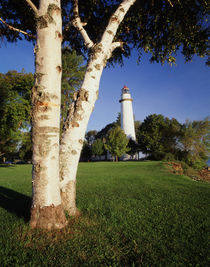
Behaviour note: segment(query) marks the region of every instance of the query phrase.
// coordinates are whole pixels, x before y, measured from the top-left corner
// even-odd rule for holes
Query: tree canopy
[[[97,139],[93,142],[92,147],[92,154],[96,156],[100,156],[104,154],[105,153],[104,144],[102,140],[101,139]]]
[[[111,60],[113,63],[117,61],[123,63],[123,57],[129,57],[133,48],[137,49],[138,53],[140,59],[143,52],[149,52],[151,55],[151,61],[162,62],[167,61],[171,63],[175,62],[176,51],[180,50],[187,61],[191,60],[194,54],[203,57],[208,56],[209,14],[208,3],[204,0],[189,0],[169,1],[137,0],[131,8],[119,28],[115,39],[120,41],[124,44],[122,49],[116,49]],[[14,0],[0,0],[0,18],[2,19],[0,25],[0,36],[10,42],[25,38],[31,41],[36,34],[36,28],[37,18],[33,17],[32,9],[28,7],[25,0],[18,1]],[[101,37],[110,17],[119,5],[121,1],[95,0],[87,0],[85,1],[79,1],[79,11],[81,19],[85,24],[85,29],[94,43],[98,43]],[[87,51],[80,33],[75,28],[71,22],[74,18],[73,11],[73,1],[67,0],[62,0],[62,7],[63,33],[63,41],[78,52],[87,55]],[[17,31],[12,31],[5,23],[22,30],[27,34],[21,34]],[[34,6],[39,7],[39,0],[34,0]],[[209,64],[209,58],[206,63]]]
[[[129,151],[129,148],[127,146],[129,141],[122,129],[118,126],[114,127],[109,131],[108,136],[104,145],[106,150],[113,156],[113,161],[115,158],[117,162],[118,161],[118,157],[120,157],[124,154]]]
[[[95,130],[91,130],[89,131],[85,134],[85,138],[89,146],[90,145],[91,146],[96,139],[97,133],[97,131]]]
[[[175,154],[177,144],[179,140],[181,126],[176,119],[170,119],[160,114],[153,114],[148,116],[147,116],[139,128],[138,135],[137,133],[138,138],[138,142],[140,146],[141,151],[146,154],[155,159],[163,159],[166,153]]]
[[[66,119],[69,106],[72,102],[74,99],[74,94],[80,87],[83,80],[86,68],[83,57],[77,55],[75,50],[73,51],[72,51],[67,47],[62,50],[62,73],[61,94],[61,124],[60,128],[62,129],[63,125],[63,123]]]
[[[26,128],[30,125],[31,115],[31,89],[33,85],[33,75],[30,73],[27,74],[23,72],[18,74],[16,71],[10,71],[5,74],[0,73],[0,154],[4,155],[12,152],[16,150],[18,141],[21,139],[21,134],[20,129]]]
[[[143,123],[140,125],[137,136],[138,136],[138,141],[141,151],[151,158],[159,160],[165,159],[169,160],[174,159],[183,161],[193,168],[199,169],[204,167],[208,158],[210,149],[210,124],[209,117],[203,120],[190,122],[190,120],[183,124],[179,123],[176,119],[170,119],[161,115],[153,114],[146,117]]]

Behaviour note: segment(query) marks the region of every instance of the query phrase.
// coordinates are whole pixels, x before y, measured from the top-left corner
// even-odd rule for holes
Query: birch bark
[[[75,96],[75,100],[71,106],[69,110],[68,118],[65,123],[63,131],[62,139],[60,147],[60,177],[61,181],[60,185],[61,189],[61,196],[63,205],[65,210],[71,215],[77,215],[78,211],[76,207],[76,176],[79,159],[83,143],[85,133],[89,118],[92,111],[94,107],[94,104],[98,96],[98,89],[101,75],[103,68],[101,63],[102,59],[101,58],[90,61],[87,67],[87,71],[81,88]]]
[[[69,110],[68,117],[65,124],[60,147],[60,183],[62,203],[65,210],[71,215],[77,215],[78,211],[76,207],[76,176],[78,164],[87,125],[98,95],[99,84],[103,69],[106,65],[107,60],[111,57],[113,51],[118,47],[123,45],[122,43],[113,41],[119,26],[127,12],[135,0],[124,0],[111,17],[102,37],[101,41],[97,44],[93,44],[84,28],[79,16],[78,4],[78,0],[74,1],[74,13],[75,17],[74,22],[75,27],[79,30],[84,39],[87,48],[91,49],[91,54],[83,83],[81,88],[75,96],[75,100]]]
[[[61,17],[60,0],[40,0],[40,5],[36,15],[37,19],[37,43],[35,47],[36,63],[35,82],[32,99],[33,107],[32,129],[33,147],[33,170],[32,174],[33,192],[33,201],[31,211],[31,219],[30,223],[32,228],[38,227],[47,229],[58,228],[63,228],[66,224],[66,220],[61,202],[59,180],[59,137],[60,115],[61,83],[61,45],[62,37],[61,30],[62,24]]]

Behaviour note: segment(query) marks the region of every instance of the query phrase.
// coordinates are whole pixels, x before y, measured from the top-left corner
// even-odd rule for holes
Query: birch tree
[[[163,62],[167,61],[171,63],[175,61],[174,53],[181,47],[186,60],[191,60],[193,53],[202,56],[207,55],[208,28],[204,22],[207,16],[207,5],[205,1],[182,0],[171,2],[172,1],[124,0],[120,1],[94,0],[81,1],[75,0],[70,1],[64,0],[21,0],[21,6],[19,1],[11,0],[4,1],[0,0],[0,36],[5,36],[8,41],[14,41],[24,35],[28,41],[36,37],[36,44],[34,49],[36,70],[32,101],[33,105],[33,175],[32,179],[33,185],[33,202],[31,210],[31,227],[36,228],[52,229],[64,227],[67,223],[63,210],[74,216],[78,214],[76,203],[76,174],[81,150],[88,121],[97,99],[100,80],[104,67],[109,63],[122,62],[123,56],[129,56],[133,47],[137,49],[140,58],[143,51],[151,53],[151,61]],[[71,47],[85,54],[88,60],[87,68],[82,86],[74,95],[74,100],[69,106],[60,142],[59,137],[61,90],[61,76],[62,72],[61,59],[61,51],[62,41],[68,42]],[[61,13],[61,1],[62,3],[62,16]]]

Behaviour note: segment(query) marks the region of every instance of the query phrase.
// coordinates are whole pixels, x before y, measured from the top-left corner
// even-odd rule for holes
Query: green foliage
[[[113,63],[118,62],[123,63],[123,58],[130,56],[133,46],[137,49],[139,57],[139,61],[144,51],[151,54],[151,61],[162,62],[167,62],[173,64],[176,59],[176,52],[180,49],[187,62],[191,60],[194,54],[203,57],[208,56],[209,49],[208,45],[209,27],[208,21],[209,19],[209,11],[207,1],[200,0],[196,1],[190,0],[169,1],[137,0],[131,8],[119,28],[115,39],[124,42],[124,49],[117,49],[110,61]],[[84,1],[79,1],[79,9],[81,20],[87,23],[85,29],[94,43],[98,43],[111,16],[121,2],[122,1],[95,0],[88,0]],[[36,35],[36,20],[32,10],[25,2],[21,5],[15,0],[0,0],[0,16],[11,25],[34,35]],[[62,2],[63,37],[65,44],[70,45],[71,49],[75,49],[78,53],[82,53],[87,56],[87,52],[82,38],[80,34],[70,22],[69,18],[73,19],[72,8],[72,1],[64,0]],[[17,32],[9,30],[3,23],[0,23],[0,33],[2,38],[6,38],[8,41],[12,42],[23,38],[23,36]],[[34,4],[38,7],[40,1],[34,0]],[[28,35],[24,36],[27,40],[33,40]]]
[[[18,152],[19,158],[25,161],[31,161],[32,159],[32,144],[31,135],[31,131],[27,132],[23,132],[22,135],[21,141],[21,145]]]
[[[31,99],[30,97],[31,93],[31,89],[33,85],[33,75],[30,73],[27,74],[23,72],[18,74],[16,71],[10,71],[5,74],[0,74],[0,141],[0,154],[4,154],[6,155],[15,151],[18,143],[21,139],[21,129],[27,129],[29,126],[31,117]]]
[[[106,150],[112,155],[114,161],[114,157],[115,158],[117,162],[118,158],[119,157],[120,157],[124,154],[130,150],[127,147],[129,141],[126,136],[122,129],[118,126],[116,126],[109,131],[108,136],[106,139],[106,143],[104,145]]]
[[[91,161],[92,151],[91,146],[85,141],[83,144],[83,146],[80,157],[80,161]]]
[[[172,160],[177,160],[184,161],[188,165],[195,169],[200,170],[206,166],[206,162],[208,158],[210,145],[210,123],[209,118],[199,121],[187,122],[182,125],[174,119],[168,119],[161,115],[155,114],[148,116],[140,126],[137,135],[141,151],[149,156],[154,159],[158,160],[162,159],[171,161]]]
[[[91,130],[89,131],[85,134],[85,138],[89,146],[91,146],[96,139],[97,133],[97,131],[95,130]]]
[[[103,141],[101,139],[97,139],[93,142],[92,147],[92,154],[98,156],[104,155],[105,154],[105,150]]]
[[[62,82],[61,87],[62,85],[61,104],[61,129],[66,118],[68,109],[73,99],[73,96],[76,91],[80,88],[83,80],[86,68],[85,64],[84,66],[84,61],[82,56],[78,56],[75,51],[70,51],[70,49],[66,48],[64,48],[62,52]]]
[[[121,126],[121,112],[118,112],[117,118],[115,123],[117,124],[115,125]]]
[[[181,163],[185,176],[186,174],[189,178],[190,177],[194,179],[197,179],[198,175],[198,174],[197,170],[196,170],[188,165],[187,163],[182,161]]]
[[[109,132],[112,128],[116,126],[116,124],[117,123],[113,122],[109,124],[108,124],[102,129],[97,133],[96,138],[96,139],[100,138],[101,139],[106,139],[106,136],[107,138]]]
[[[35,79],[31,73],[24,73],[24,70],[20,73],[14,71],[10,71],[5,74],[0,74],[0,147],[0,157],[4,155],[4,157],[12,156],[17,151],[17,145],[20,146],[19,158],[31,159],[31,142],[30,133],[23,133],[19,130],[24,128],[27,132],[30,128],[31,117],[31,90]],[[83,63],[83,56],[77,56],[75,51],[71,52],[69,49],[65,48],[62,54],[62,62],[63,66],[62,79],[61,125],[61,130],[67,114],[68,108],[73,98],[73,94],[81,85],[86,68]]]
[[[34,13],[32,9],[27,5],[25,1],[24,2],[21,0],[21,4],[15,0],[0,0],[0,17],[4,20],[10,25],[16,28],[23,30],[32,35],[32,36],[20,34],[20,33],[16,31],[10,30],[7,26],[0,22],[0,33],[1,39],[5,39],[9,42],[16,42],[17,40],[21,40],[26,39],[27,41],[31,41],[35,42],[33,36],[36,36],[36,23]],[[33,2],[38,8],[39,1],[40,0],[33,0]]]
[[[166,153],[176,154],[178,141],[179,141],[180,133],[181,126],[176,119],[171,119],[166,118],[162,115],[153,114],[148,116],[140,126],[137,136],[141,151],[146,154],[153,158],[158,160],[163,159]]]
[[[123,63],[123,57],[129,57],[134,46],[137,49],[139,57],[139,61],[144,51],[151,54],[151,61],[173,64],[176,60],[176,51],[180,50],[186,59],[186,61],[190,61],[195,53],[201,57],[208,56],[208,43],[209,27],[208,23],[209,12],[207,2],[202,0],[198,1],[188,0],[173,1],[173,8],[170,1],[139,1],[137,0],[131,8],[118,29],[115,39],[120,40],[124,43],[124,50],[119,49],[115,50],[113,56],[110,60],[113,64],[117,62]],[[107,24],[110,17],[121,1],[106,1],[98,0],[96,1],[84,1],[79,4],[80,15],[87,24],[85,28],[95,43],[99,42],[101,36]],[[74,28],[70,26],[66,30],[66,35],[70,42],[74,35],[78,37],[72,42],[72,46],[79,51],[85,51],[81,36],[78,33]],[[63,20],[64,26],[68,24],[68,15]],[[68,14],[66,6],[65,9],[65,14]]]
[[[188,121],[184,123],[182,127],[181,148],[183,152],[182,155],[182,160],[183,160],[190,166],[196,169],[201,169],[205,167],[208,157],[210,150],[210,122],[209,117],[205,119],[200,121],[194,121],[192,122]]]
[[[138,138],[138,136],[137,136],[139,128],[141,124],[141,122],[139,121],[134,120],[136,121],[134,121],[134,126],[137,140]]]
[[[78,168],[77,191],[77,204],[82,214],[79,218],[69,220],[68,226],[64,229],[48,233],[44,231],[30,229],[28,222],[31,203],[31,165],[0,167],[0,266],[120,266],[155,266],[182,266],[208,266],[209,242],[210,193],[210,183],[195,182],[185,176],[181,176],[168,173],[160,162],[120,162],[116,164],[109,162],[99,163],[80,163]]]
[[[139,144],[137,142],[130,138],[129,140],[128,147],[129,149],[128,154],[132,156],[132,157],[136,154],[138,154],[136,153],[140,151],[140,149]]]
[[[175,159],[175,155],[174,155],[171,153],[167,153],[165,154],[164,155],[163,160],[166,161],[174,161]]]

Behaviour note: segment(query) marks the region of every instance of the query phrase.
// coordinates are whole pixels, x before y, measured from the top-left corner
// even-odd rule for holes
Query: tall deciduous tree
[[[166,153],[170,153],[175,155],[178,143],[180,139],[181,134],[180,129],[181,131],[181,126],[176,119],[169,119],[160,114],[153,114],[146,117],[144,121],[140,126],[137,136],[138,136],[138,141],[141,151],[147,155],[155,159],[163,159]]]
[[[91,161],[92,152],[91,145],[89,145],[87,141],[84,141],[82,149],[80,156],[80,160],[83,161]]]
[[[137,160],[138,153],[140,150],[139,144],[137,142],[130,138],[128,143],[128,147],[129,149],[128,154],[131,155],[132,160],[134,157],[134,155]]]
[[[106,150],[112,155],[113,159],[114,162],[114,160],[118,161],[118,158],[122,156],[124,154],[129,151],[129,148],[127,147],[129,140],[126,136],[124,132],[120,127],[121,126],[117,126],[113,128],[112,128],[108,134],[108,136],[104,145]]]
[[[108,61],[113,63],[117,61],[122,62],[123,56],[129,56],[132,48],[135,47],[141,56],[142,51],[150,52],[152,61],[162,62],[166,61],[171,62],[175,61],[174,53],[180,48],[188,61],[194,53],[204,57],[207,53],[208,29],[205,22],[207,14],[207,5],[205,1],[182,0],[178,1],[166,1],[126,0],[118,1],[100,0],[92,1],[62,0],[63,30],[62,32],[61,7],[61,0],[22,0],[22,4],[14,0],[0,0],[0,8],[1,24],[0,29],[1,35],[6,37],[10,41],[16,40],[22,33],[29,41],[36,34],[36,45],[34,50],[36,55],[36,78],[33,93],[33,199],[31,226],[51,229],[65,226],[66,221],[63,210],[65,210],[74,216],[77,212],[75,201],[77,167],[87,124],[97,98],[100,79],[102,72]],[[61,48],[62,38],[71,43],[71,47],[86,54],[88,58],[88,64],[83,83],[70,106],[59,146],[60,107],[61,99]],[[13,29],[16,34],[11,34]]]
[[[95,140],[96,139],[97,131],[95,130],[91,130],[89,131],[85,134],[85,138],[89,146],[91,146]]]
[[[92,147],[92,154],[96,155],[94,156],[99,156],[104,155],[105,152],[104,145],[103,141],[101,139],[97,139],[93,142]]]
[[[205,119],[200,121],[192,121],[194,122],[187,121],[187,122],[183,124],[181,132],[182,132],[180,146],[183,153],[182,160],[184,160],[191,166],[198,169],[204,167],[209,156],[210,150],[210,122],[209,117]]]
[[[17,149],[18,142],[21,140],[21,134],[20,129],[26,128],[30,124],[31,106],[31,101],[30,97],[31,93],[31,88],[33,84],[33,76],[31,73],[27,74],[23,72],[19,73],[15,71],[10,71],[5,74],[0,73],[0,155],[6,157]]]
[[[31,163],[32,155],[32,148],[31,135],[31,131],[26,131],[28,132],[22,132],[21,135],[21,142],[18,153],[20,159],[24,160],[25,161],[30,161]]]
[[[108,137],[108,133],[113,127],[117,126],[116,122],[113,122],[108,124],[98,132],[96,136],[96,139],[106,139],[107,135]]]

